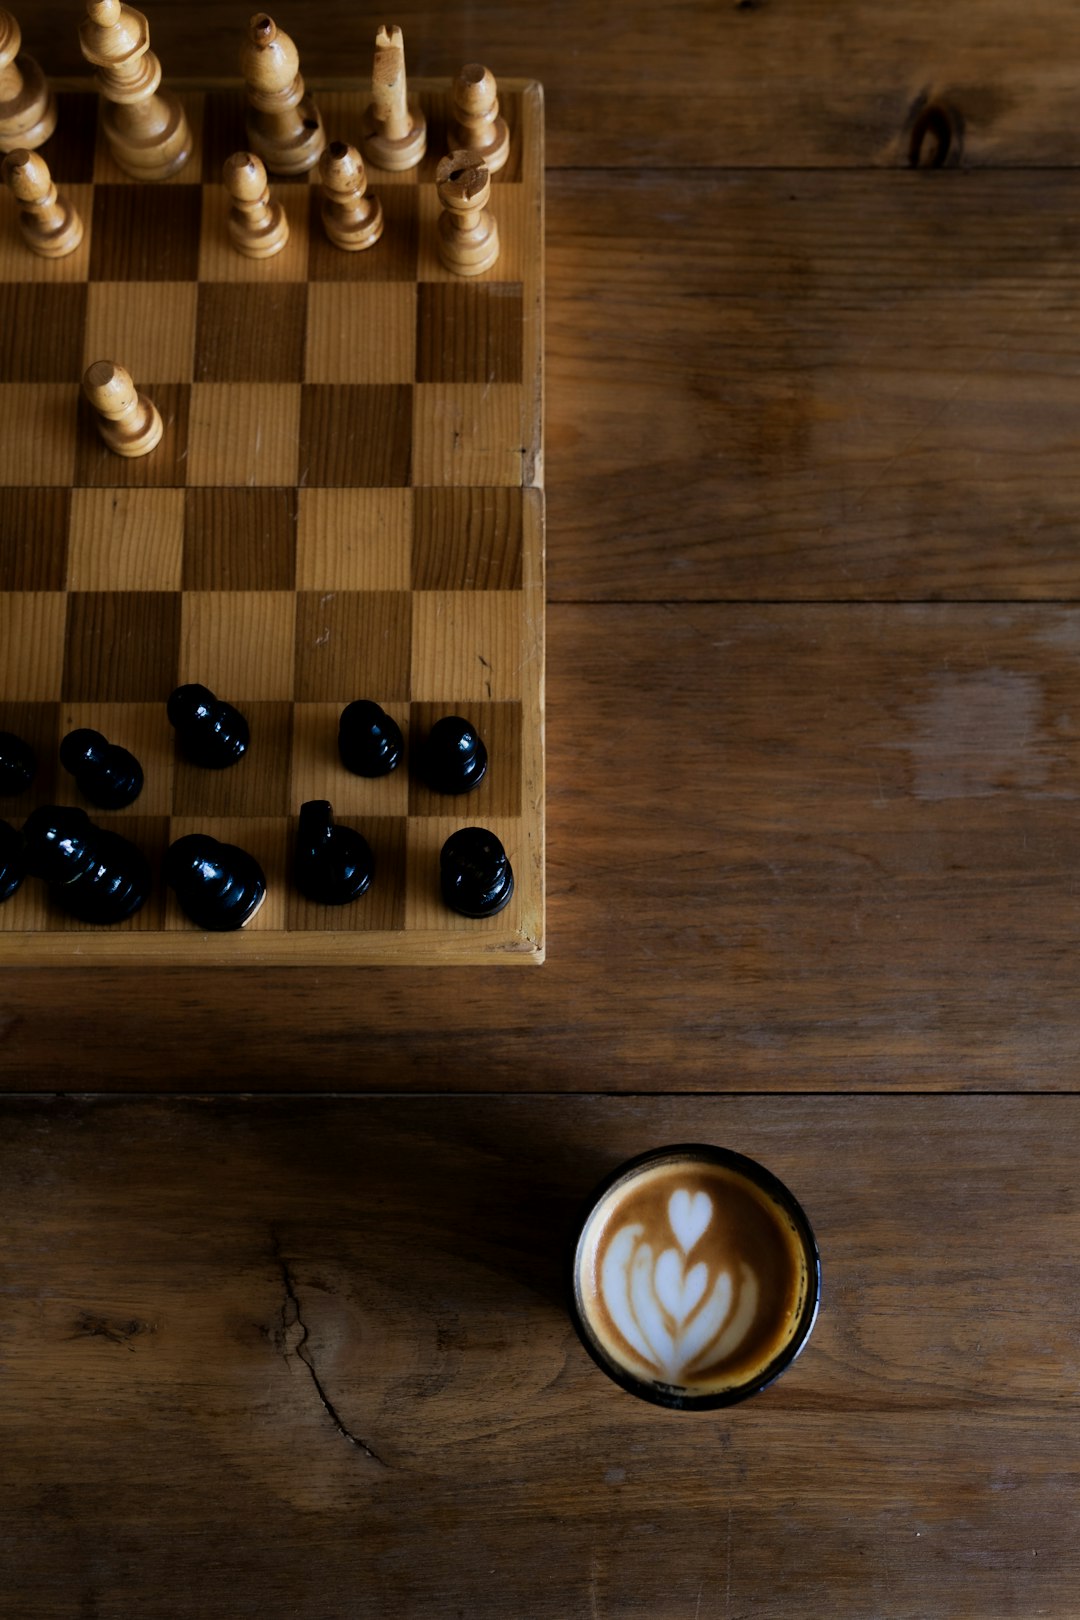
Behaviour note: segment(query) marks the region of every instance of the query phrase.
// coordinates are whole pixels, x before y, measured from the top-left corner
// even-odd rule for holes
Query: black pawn
[[[166,882],[176,893],[178,902],[189,919],[206,931],[232,931],[243,927],[256,912],[266,893],[265,874],[255,858],[239,847],[218,841],[205,834],[190,834],[177,839],[166,852],[163,873]]]
[[[61,764],[74,776],[77,786],[86,798],[99,808],[113,810],[125,807],[137,798],[143,787],[143,771],[137,759],[126,748],[110,743],[98,732],[87,728],[80,728],[67,734],[61,742],[59,753]]]
[[[480,784],[487,771],[487,748],[469,721],[459,716],[448,716],[437,721],[429,733],[423,755],[423,774],[430,787],[439,794],[458,795],[471,791]]]
[[[0,903],[11,897],[20,886],[26,874],[25,851],[21,834],[6,821],[0,820]]]
[[[450,909],[468,918],[483,918],[497,914],[510,900],[514,887],[513,871],[501,843],[489,830],[477,827],[466,827],[452,834],[443,845],[440,858],[440,883],[443,900]]]
[[[37,763],[33,749],[21,738],[10,732],[0,731],[0,795],[13,796],[26,791],[30,786],[36,773]]]
[[[23,827],[27,871],[47,883],[52,898],[75,918],[92,924],[115,924],[132,915],[144,904],[151,887],[149,864],[132,842],[93,823],[83,810],[72,807],[44,806],[32,812]]]
[[[309,900],[322,905],[344,905],[364,894],[370,885],[374,868],[373,854],[365,838],[355,828],[334,824],[331,804],[326,801],[308,801],[301,806],[294,859],[294,880],[299,891]]]
[[[250,740],[249,726],[243,715],[232,705],[218,700],[210,690],[200,684],[186,684],[173,691],[167,703],[168,718],[176,730],[181,749],[191,762],[204,768],[223,769],[239,761],[246,751]]]
[[[374,778],[389,774],[400,762],[403,751],[402,733],[396,721],[371,700],[358,700],[351,703],[342,711],[339,722],[338,743],[340,758],[346,769],[358,776]]]

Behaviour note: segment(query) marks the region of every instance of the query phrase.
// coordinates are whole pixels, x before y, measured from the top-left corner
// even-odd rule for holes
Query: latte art
[[[601,1196],[586,1221],[575,1254],[574,1287],[578,1324],[590,1350],[615,1377],[653,1398],[676,1404],[718,1404],[760,1387],[784,1356],[791,1359],[811,1329],[817,1301],[816,1254],[812,1234],[797,1203],[766,1171],[739,1156],[705,1148],[652,1155],[628,1168]]]

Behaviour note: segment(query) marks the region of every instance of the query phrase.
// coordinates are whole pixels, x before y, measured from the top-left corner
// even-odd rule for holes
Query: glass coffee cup
[[[736,1152],[705,1144],[677,1144],[647,1152],[618,1167],[595,1191],[578,1226],[572,1253],[570,1283],[571,1316],[585,1347],[610,1379],[644,1400],[679,1410],[712,1409],[734,1404],[766,1388],[793,1362],[807,1342],[818,1314],[821,1262],[810,1221],[791,1191],[761,1164]]]

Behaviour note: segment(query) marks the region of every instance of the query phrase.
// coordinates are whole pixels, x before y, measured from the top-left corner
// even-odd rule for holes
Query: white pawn
[[[60,258],[73,252],[83,239],[83,224],[76,210],[54,187],[46,161],[38,154],[25,150],[15,150],[6,157],[2,166],[3,178],[20,204],[19,225],[24,239],[33,252],[44,258]]]
[[[366,177],[363,162],[356,148],[336,140],[325,150],[320,160],[319,173],[323,191],[321,214],[327,236],[334,245],[347,251],[359,251],[374,245],[383,231],[383,210],[378,198],[366,194]]]
[[[157,408],[148,397],[138,392],[129,373],[115,361],[97,360],[88,367],[83,378],[84,392],[99,417],[98,425],[101,436],[108,448],[118,455],[128,458],[143,456],[153,450],[162,437],[163,423]]]
[[[268,258],[280,252],[289,239],[289,224],[282,203],[270,199],[265,167],[257,155],[247,152],[236,152],[226,160],[223,170],[223,179],[232,203],[226,225],[231,242],[238,252],[252,259]]]
[[[450,149],[467,149],[479,155],[492,175],[505,166],[510,151],[510,135],[505,119],[500,115],[496,81],[491,72],[482,65],[473,63],[462,68],[454,82],[452,94],[452,118],[449,131]]]

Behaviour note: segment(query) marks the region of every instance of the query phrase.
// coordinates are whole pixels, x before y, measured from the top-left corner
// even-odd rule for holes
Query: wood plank
[[[1078,294],[1070,179],[1064,174],[797,174],[603,175],[591,172],[556,176],[549,188],[548,435],[551,594],[555,599],[666,598],[1072,598],[1080,594],[1076,422],[1080,399],[1080,350],[1071,312]]]
[[[1071,1502],[1080,1486],[1080,1416],[1066,1395],[1080,1376],[1074,1304],[1080,1126],[1077,1098],[718,1099],[42,1102],[3,1105],[0,1158],[6,1281],[0,1406],[7,1487],[0,1539],[10,1611],[34,1620],[77,1614],[265,1616],[267,1602],[321,1620],[347,1613],[547,1618],[846,1614],[1022,1617],[1076,1612],[1080,1585]],[[774,1388],[734,1411],[691,1417],[651,1409],[609,1384],[581,1350],[562,1308],[560,1252],[576,1206],[601,1172],[640,1148],[687,1136],[740,1147],[782,1175],[807,1207],[821,1244],[826,1297],[805,1354]]]
[[[545,967],[514,986],[499,972],[357,972],[330,962],[308,971],[258,973],[35,971],[9,966],[0,979],[0,1076],[6,1089],[163,1088],[325,1090],[676,1090],[1074,1088],[1080,1065],[1075,983],[1075,874],[1080,865],[1076,747],[1080,609],[1047,605],[682,605],[556,607],[550,614],[549,738],[551,955]]]
[[[442,7],[403,0],[394,13],[404,32],[410,72],[435,77],[451,76],[466,60],[485,60],[497,75],[535,78],[549,86],[550,161],[557,166],[796,165],[840,167],[907,164],[914,128],[927,105],[943,110],[953,129],[951,160],[972,164],[1077,164],[1080,140],[1074,115],[1077,18],[1060,0],[1034,0],[1021,11],[1002,0],[960,0],[947,8],[920,0],[890,10],[875,0],[850,0],[840,11],[826,0],[805,0],[798,8],[749,0],[690,0],[670,22],[634,0],[620,8],[617,27],[605,5],[558,0],[540,9],[517,0],[495,5]],[[233,72],[244,16],[209,0],[154,0],[151,38],[168,78]],[[304,74],[369,77],[374,29],[342,0],[292,0],[285,22],[298,45]],[[82,71],[75,20],[68,0],[40,0],[20,10],[26,48],[54,75]]]

